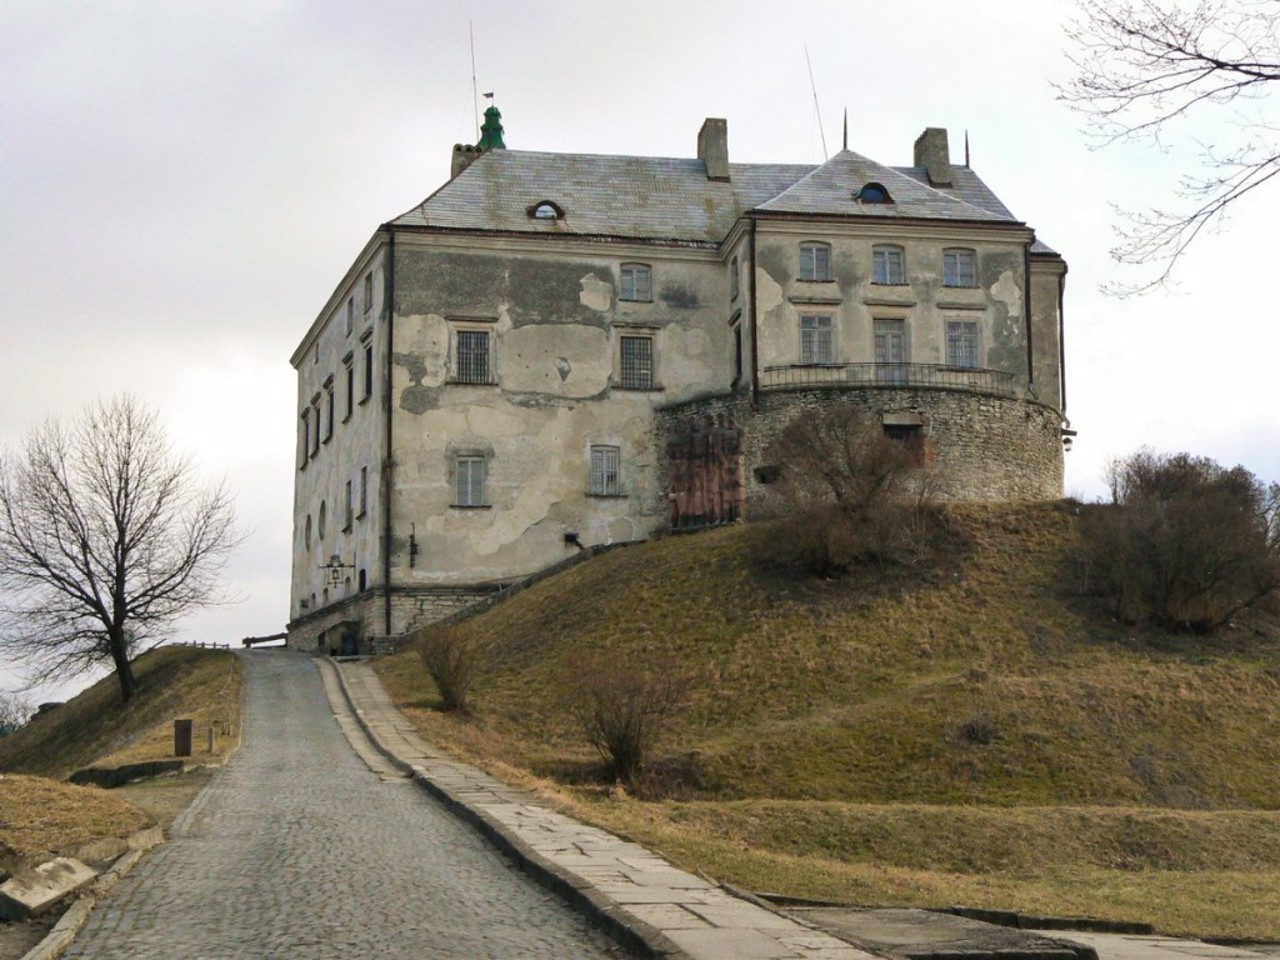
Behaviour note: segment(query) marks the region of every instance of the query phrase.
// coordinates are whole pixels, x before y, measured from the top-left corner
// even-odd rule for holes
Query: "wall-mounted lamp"
[[[337,554],[331,556],[326,564],[321,565],[321,569],[327,571],[327,579],[332,586],[336,587],[342,582],[344,570],[354,569],[354,565],[343,564],[341,557]]]

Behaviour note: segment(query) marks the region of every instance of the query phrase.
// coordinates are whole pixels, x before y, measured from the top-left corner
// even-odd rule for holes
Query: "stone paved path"
[[[615,945],[554,897],[517,871],[479,836],[406,779],[383,768],[377,773],[358,758],[337,724],[311,658],[280,651],[259,651],[247,655],[246,733],[243,746],[175,825],[173,841],[153,851],[96,909],[65,957],[99,960],[218,960],[222,958],[279,958],[329,960],[344,958],[612,958],[622,956]]]

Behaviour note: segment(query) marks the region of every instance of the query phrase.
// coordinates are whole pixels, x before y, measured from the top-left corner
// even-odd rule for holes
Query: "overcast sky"
[[[0,307],[5,369],[0,381],[0,443],[11,446],[47,415],[73,417],[93,399],[129,391],[160,411],[176,445],[192,453],[209,478],[227,477],[251,535],[226,572],[242,602],[185,620],[180,638],[221,642],[282,630],[287,619],[296,410],[290,354],[374,228],[421,201],[447,178],[451,146],[475,140],[469,25],[473,26],[478,89],[495,91],[511,149],[691,157],[703,117],[727,117],[731,161],[818,162],[839,148],[842,110],[849,109],[849,148],[891,166],[911,163],[913,140],[926,125],[950,129],[953,161],[962,162],[967,130],[973,166],[1010,208],[1067,259],[1066,327],[1068,415],[1079,436],[1067,460],[1067,493],[1099,497],[1106,460],[1142,446],[1202,454],[1279,481],[1280,325],[1267,281],[1275,276],[1280,189],[1256,195],[1218,235],[1205,237],[1180,267],[1178,290],[1119,302],[1099,294],[1099,284],[1131,278],[1110,262],[1112,207],[1165,203],[1197,147],[1231,132],[1207,121],[1181,128],[1168,153],[1128,146],[1094,151],[1051,85],[1069,75],[1063,24],[1074,8],[1067,0],[727,2],[307,2],[276,0],[2,0],[0,14]]]

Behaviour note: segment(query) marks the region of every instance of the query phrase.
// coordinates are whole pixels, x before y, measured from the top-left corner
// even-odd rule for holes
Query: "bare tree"
[[[1061,99],[1086,116],[1091,131],[1104,143],[1133,139],[1162,146],[1178,121],[1196,122],[1215,110],[1214,120],[1234,122],[1239,133],[1223,146],[1201,144],[1201,169],[1183,176],[1175,189],[1181,204],[1171,209],[1120,212],[1129,226],[1119,229],[1120,243],[1110,252],[1120,264],[1157,265],[1160,273],[1149,282],[1112,289],[1118,293],[1145,292],[1166,282],[1181,256],[1205,228],[1218,224],[1233,205],[1280,173],[1280,134],[1267,122],[1260,102],[1280,79],[1280,4],[1272,0],[1198,0],[1194,6],[1178,6],[1174,0],[1080,0],[1079,16],[1066,29],[1075,51],[1069,54],[1078,75],[1059,89]]]
[[[34,713],[34,709],[29,701],[22,693],[0,690],[0,738],[15,732],[23,727]]]
[[[201,485],[187,457],[173,453],[156,415],[128,396],[94,405],[69,427],[53,418],[29,433],[20,452],[6,451],[0,461],[0,585],[5,591],[0,645],[25,666],[50,679],[72,677],[102,663],[112,663],[125,701],[138,689],[130,664],[133,655],[163,640],[163,629],[188,611],[221,601],[216,578],[230,551],[240,542],[231,497],[223,485]]]

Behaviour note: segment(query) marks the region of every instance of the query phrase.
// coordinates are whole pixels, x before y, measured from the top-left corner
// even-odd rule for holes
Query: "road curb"
[[[344,699],[357,723],[375,749],[416,784],[438,800],[452,813],[470,824],[523,871],[566,902],[576,911],[590,919],[625,948],[655,960],[690,960],[690,956],[655,927],[626,914],[616,904],[586,881],[548,860],[532,848],[494,817],[468,804],[446,786],[433,780],[424,768],[409,763],[394,753],[375,733],[362,710],[357,706],[341,670],[327,658],[318,658],[318,662],[335,676]]]

